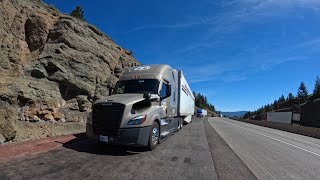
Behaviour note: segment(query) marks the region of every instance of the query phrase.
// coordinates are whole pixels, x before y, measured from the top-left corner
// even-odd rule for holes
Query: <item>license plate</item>
[[[104,136],[100,135],[100,141],[107,142],[108,142],[108,136]]]

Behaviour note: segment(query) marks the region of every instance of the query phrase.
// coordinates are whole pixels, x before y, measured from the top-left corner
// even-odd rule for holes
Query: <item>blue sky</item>
[[[320,0],[202,0],[198,1],[184,0],[172,0],[152,1],[148,0],[106,1],[69,0],[45,0],[48,4],[52,4],[64,13],[70,13],[78,4],[85,10],[85,17],[88,22],[95,25],[109,36],[118,44],[134,52],[134,56],[143,64],[168,64],[177,69],[182,69],[188,80],[192,90],[205,94],[218,110],[227,111],[252,110],[268,103],[272,102],[283,94],[286,96],[290,91],[295,95],[301,81],[305,82],[309,92],[312,92],[316,76],[320,74]]]

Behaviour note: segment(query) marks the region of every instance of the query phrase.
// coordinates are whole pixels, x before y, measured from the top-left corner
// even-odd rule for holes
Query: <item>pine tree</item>
[[[266,108],[266,110],[267,112],[272,111],[272,108],[270,104],[268,104]]]
[[[300,101],[304,102],[304,100],[305,102],[308,96],[308,93],[305,85],[303,81],[300,83],[300,84],[297,95]]]
[[[79,19],[84,20],[84,12],[80,6],[76,6],[76,7],[70,14],[70,15]]]
[[[285,100],[286,102],[284,95],[282,94],[280,98],[278,100],[279,108],[281,109],[285,107]]]
[[[313,90],[313,96],[316,98],[320,98],[320,79],[318,75],[315,82],[314,92]]]
[[[291,101],[289,100],[294,100],[294,97],[292,93],[289,93],[287,99],[287,100]]]
[[[281,102],[285,102],[285,99],[283,94],[279,99],[278,102],[283,103]]]

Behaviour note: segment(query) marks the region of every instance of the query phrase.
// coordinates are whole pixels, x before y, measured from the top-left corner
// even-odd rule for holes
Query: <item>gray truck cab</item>
[[[92,111],[92,115],[89,119],[86,128],[87,136],[99,141],[103,141],[107,143],[137,146],[146,146],[153,150],[158,144],[170,134],[178,130],[182,127],[182,119],[177,115],[178,95],[177,91],[178,81],[178,72],[168,65],[151,65],[149,66],[139,66],[128,69],[119,80],[116,84],[111,96],[97,100],[93,105]]]

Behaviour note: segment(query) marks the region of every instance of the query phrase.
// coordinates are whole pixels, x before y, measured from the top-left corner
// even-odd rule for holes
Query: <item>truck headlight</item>
[[[142,124],[144,121],[145,123],[145,121],[147,117],[147,115],[141,115],[139,116],[138,116],[130,120],[127,125],[135,125]]]

